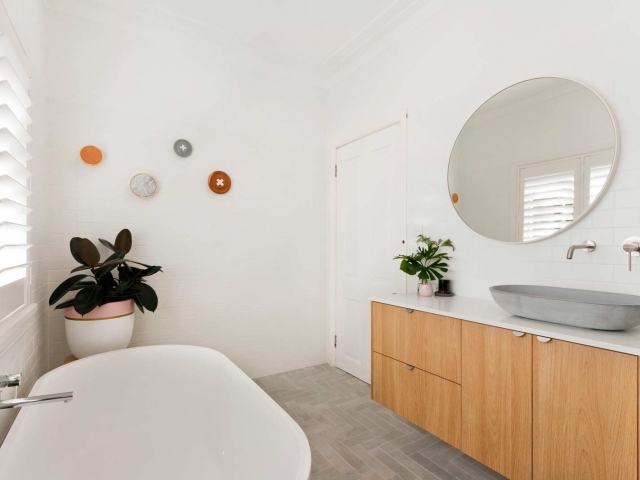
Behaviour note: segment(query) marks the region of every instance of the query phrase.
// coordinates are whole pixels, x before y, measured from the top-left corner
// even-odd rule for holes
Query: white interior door
[[[399,269],[399,261],[392,258],[406,251],[404,240],[406,228],[405,122],[388,127],[337,149],[337,233],[336,332],[337,336],[336,366],[368,383],[371,383],[371,313],[369,296],[376,294],[401,293],[406,292],[406,278]]]

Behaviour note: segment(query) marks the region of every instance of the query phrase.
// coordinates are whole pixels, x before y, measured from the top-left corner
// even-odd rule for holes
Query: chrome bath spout
[[[595,242],[589,240],[577,245],[573,245],[569,247],[566,258],[570,260],[573,258],[573,254],[575,250],[582,249],[586,250],[588,252],[592,252],[596,249],[596,245]]]
[[[69,403],[73,398],[73,392],[63,392],[65,393],[52,394],[15,399],[5,400],[0,400],[0,410],[6,409],[17,408],[34,405],[38,405],[47,403],[62,402]]]
[[[2,400],[1,396],[3,388],[17,387],[21,385],[22,375],[20,374],[13,374],[9,375],[0,375],[0,410],[6,409],[17,408],[34,405],[57,402],[62,402],[69,403],[73,398],[73,392],[67,392],[14,399]]]

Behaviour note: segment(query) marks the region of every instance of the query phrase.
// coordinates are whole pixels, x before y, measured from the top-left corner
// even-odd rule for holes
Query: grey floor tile
[[[371,400],[370,395],[370,386],[346,373],[328,365],[319,365],[281,374],[256,379],[256,383],[292,416],[305,432],[311,446],[312,462],[311,480],[504,480],[502,476],[417,426]]]

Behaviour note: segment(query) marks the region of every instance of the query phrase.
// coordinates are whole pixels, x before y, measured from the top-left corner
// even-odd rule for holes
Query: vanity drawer
[[[462,320],[416,311],[409,313],[404,308],[373,302],[372,307],[372,350],[383,355],[414,366],[433,374],[457,383],[461,383],[461,338]]]
[[[406,364],[374,352],[372,356],[372,399],[457,448],[461,447],[461,386],[457,384],[415,368],[409,369]]]

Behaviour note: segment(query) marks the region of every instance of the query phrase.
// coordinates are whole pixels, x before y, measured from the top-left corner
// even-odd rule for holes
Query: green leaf
[[[108,272],[102,275],[98,279],[98,283],[104,288],[106,295],[114,291],[117,285],[117,283],[112,273]]]
[[[99,242],[105,246],[106,247],[115,252],[117,251],[115,247],[112,243],[108,241],[103,239],[99,239]]]
[[[82,265],[73,269],[72,269],[70,273],[74,273],[79,271],[88,270],[92,267]]]
[[[109,257],[103,262],[95,273],[97,278],[99,278],[104,275],[111,272],[115,268],[121,263],[127,252],[122,251],[118,251],[113,254]]]
[[[152,266],[142,271],[139,275],[139,277],[147,277],[155,274],[162,271],[162,267],[158,266]]]
[[[138,307],[143,314],[144,312],[144,307],[140,301],[137,296],[134,296],[133,298],[134,302]]]
[[[133,279],[127,279],[129,280],[122,281],[122,279],[120,283],[116,289],[115,292],[119,294],[124,292],[126,290],[132,286],[135,280]]]
[[[118,251],[124,251],[125,253],[129,253],[132,247],[132,236],[131,232],[127,229],[123,229],[123,230],[119,232],[114,243],[115,249]]]
[[[73,237],[70,241],[70,251],[74,259],[79,263],[83,265],[87,265],[86,264],[81,257],[79,251],[79,245],[82,239],[79,237]]]
[[[74,305],[74,299],[70,299],[57,305],[55,308],[55,310],[71,307]]]
[[[146,284],[141,284],[137,287],[140,289],[140,293],[136,296],[140,301],[145,308],[153,312],[157,309],[158,303],[158,298],[156,293],[153,288]]]
[[[129,267],[125,264],[118,267],[119,279],[122,282],[128,280],[133,277],[132,272],[131,272]]]
[[[74,307],[77,312],[83,316],[98,307],[104,296],[104,288],[100,285],[97,284],[91,287],[86,287],[78,292],[74,300]]]
[[[95,246],[90,240],[84,238],[79,241],[78,247],[78,253],[84,264],[93,267],[97,265],[100,261],[100,254],[98,250]]]
[[[54,291],[51,295],[49,301],[49,305],[53,305],[61,299],[70,291],[73,286],[88,276],[83,274],[71,277],[62,282]]]
[[[126,262],[132,263],[143,266],[149,268],[153,266],[149,265],[135,261],[128,259],[127,258]]]
[[[420,267],[414,259],[409,258],[405,258],[401,263],[400,268],[400,270],[409,275],[414,275],[418,272]]]
[[[71,288],[70,291],[75,291],[80,290],[85,287],[95,285],[96,282],[92,281],[80,281]]]

